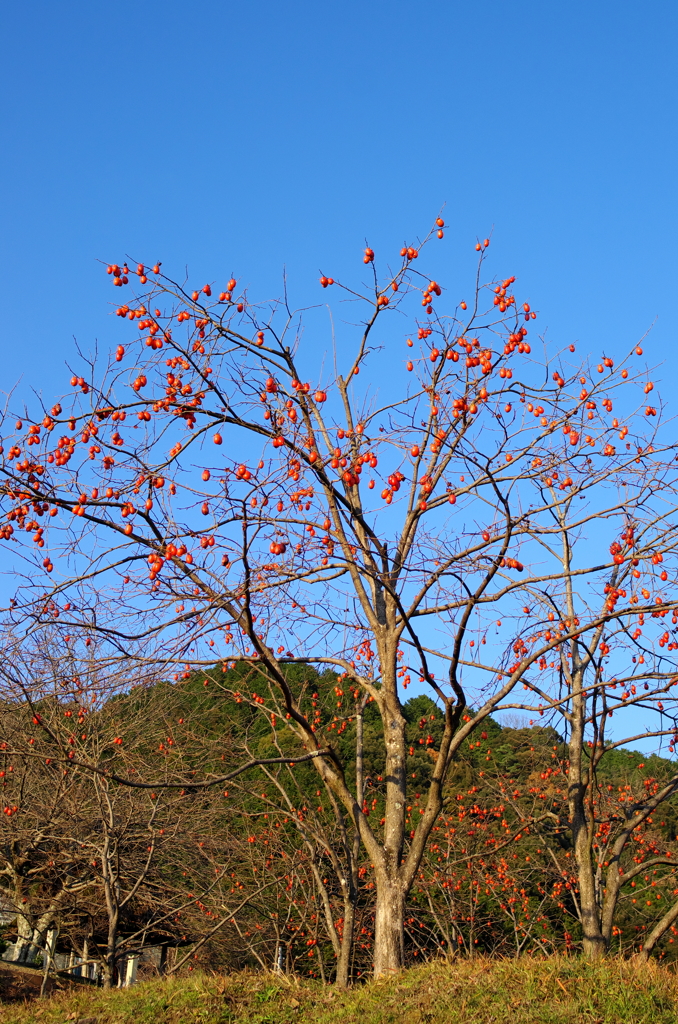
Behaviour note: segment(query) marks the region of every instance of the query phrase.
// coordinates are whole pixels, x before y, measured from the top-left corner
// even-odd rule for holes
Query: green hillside
[[[307,1024],[411,1024],[421,1022],[440,1024],[614,1024],[675,1024],[678,999],[678,978],[668,969],[654,965],[641,967],[614,959],[596,966],[574,959],[555,957],[542,960],[525,957],[518,961],[492,961],[481,957],[419,967],[385,981],[373,982],[345,993],[310,982],[297,982],[271,974],[243,972],[225,976],[198,974],[179,980],[146,982],[131,989],[105,992],[94,990],[55,996],[49,1001],[3,1008],[3,1024],[63,1024],[64,1020],[102,1024],[268,1024]]]

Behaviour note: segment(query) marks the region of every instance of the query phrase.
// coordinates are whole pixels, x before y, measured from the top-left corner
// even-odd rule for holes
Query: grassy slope
[[[578,960],[554,957],[546,960],[493,961],[482,959],[425,965],[383,982],[374,982],[346,993],[312,984],[287,982],[274,975],[244,973],[227,976],[200,976],[142,983],[131,989],[105,993],[95,990],[59,995],[42,1002],[2,1007],[2,1024],[59,1024],[93,1017],[98,1024],[236,1024],[293,1024],[300,1021],[316,1024],[375,1024],[441,1022],[472,1024],[560,1024],[567,1021],[588,1024],[674,1024],[678,1016],[678,977],[671,971],[653,964],[641,967],[613,959],[595,967]]]

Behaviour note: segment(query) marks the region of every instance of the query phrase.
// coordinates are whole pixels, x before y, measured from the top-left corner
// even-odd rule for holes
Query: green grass
[[[269,1024],[435,1024],[570,1024],[674,1024],[678,1018],[678,976],[671,970],[652,963],[643,966],[612,959],[595,966],[573,958],[524,959],[513,961],[479,959],[424,965],[379,982],[371,982],[345,993],[313,983],[295,981],[270,974],[240,973],[227,976],[193,975],[185,978],[145,982],[125,991],[81,990],[22,1005],[6,1005],[0,1014],[3,1024],[62,1024],[93,1017],[97,1024]]]

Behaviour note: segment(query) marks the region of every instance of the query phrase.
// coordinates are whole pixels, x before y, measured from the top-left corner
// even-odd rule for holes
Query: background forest
[[[114,962],[152,944],[167,944],[173,952],[164,970],[276,968],[333,982],[347,913],[355,916],[349,975],[354,980],[371,972],[374,931],[374,879],[369,858],[357,844],[349,857],[345,848],[355,843],[354,829],[315,781],[312,766],[269,763],[244,772],[225,785],[137,790],[77,766],[66,774],[58,763],[2,754],[3,816],[0,823],[0,881],[4,906],[18,909],[18,920],[5,927],[5,938],[42,947],[47,929],[58,920],[61,946],[114,971]],[[443,812],[430,840],[408,903],[405,927],[407,964],[442,955],[549,953],[577,950],[581,938],[576,877],[567,822],[567,746],[552,727],[502,727],[490,717],[481,733],[459,752],[445,786]],[[35,726],[36,716],[57,732],[71,731],[78,759],[93,755],[100,769],[130,779],[154,775],[164,786],[196,774],[221,776],[250,759],[264,761],[295,753],[284,726],[262,713],[257,694],[264,682],[255,670],[220,668],[110,696],[96,707],[41,701],[32,707],[2,704],[2,750],[28,743],[48,750],[52,738]],[[626,954],[640,951],[658,916],[676,900],[676,869],[651,864],[656,854],[677,855],[678,804],[674,796],[636,834],[624,868],[650,864],[626,884],[615,921],[613,950]],[[364,812],[378,822],[383,808],[383,749],[380,720],[371,703],[343,690],[336,674],[297,670],[306,701],[323,722],[341,721],[337,743],[352,773],[359,759]],[[636,750],[612,749],[596,768],[596,849],[603,848],[612,824],[671,779],[672,762],[656,755],[644,760]],[[428,698],[420,695],[405,702],[412,793],[407,824],[421,814],[420,797],[429,782],[442,731],[442,711]],[[675,928],[670,927],[661,943],[659,957],[673,960]],[[344,884],[347,863],[353,876]]]

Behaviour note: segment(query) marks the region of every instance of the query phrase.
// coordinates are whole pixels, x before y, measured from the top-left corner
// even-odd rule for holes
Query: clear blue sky
[[[579,340],[579,349],[614,354],[629,347],[656,320],[647,360],[668,359],[664,381],[676,375],[677,99],[678,5],[668,2],[518,0],[514,5],[486,0],[426,4],[345,0],[339,4],[154,0],[138,4],[29,0],[2,6],[0,209],[2,388],[41,389],[50,405],[70,376],[63,364],[74,356],[74,336],[84,350],[120,341],[120,322],[109,315],[116,296],[97,260],[161,259],[166,270],[179,276],[186,265],[197,284],[237,277],[255,298],[277,294],[285,266],[294,305],[319,301],[318,270],[341,277],[359,272],[365,238],[381,256],[426,231],[444,203],[447,226],[435,276],[451,289],[452,304],[468,293],[476,239],[493,232],[490,269],[499,276],[518,275],[518,293],[540,310],[539,326],[559,345]]]
[[[668,350],[675,371],[676,226],[676,58],[678,6],[664,2],[496,2],[485,0],[425,4],[344,0],[341,4],[154,0],[139,4],[32,0],[3,6],[1,213],[2,389],[22,378],[51,397],[62,385],[74,335],[83,347],[120,340],[110,313],[111,288],[95,260],[162,259],[167,271],[189,266],[192,278],[222,281],[233,272],[259,296],[276,293],[286,264],[294,302],[317,300],[317,268],[341,275],[358,266],[365,237],[380,255],[425,230],[444,202],[449,232],[439,251],[447,285],[468,280],[475,238],[493,232],[494,272],[519,275],[520,289],[541,311],[540,323],[560,343],[578,339],[583,347],[627,348],[658,316],[650,358]]]

